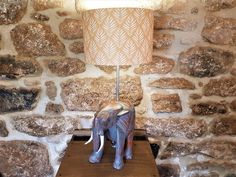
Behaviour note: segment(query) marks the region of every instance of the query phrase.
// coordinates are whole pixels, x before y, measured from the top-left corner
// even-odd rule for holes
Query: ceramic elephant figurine
[[[124,166],[123,157],[127,159],[132,159],[132,148],[134,131],[135,123],[135,111],[134,106],[121,101],[117,102],[114,101],[103,107],[99,111],[95,113],[95,117],[93,123],[92,133],[90,139],[84,144],[87,144],[93,140],[93,151],[89,158],[89,162],[94,163],[100,163],[103,154],[104,144],[104,138],[110,139],[114,147],[116,148],[115,159],[113,166],[116,169],[120,169]]]

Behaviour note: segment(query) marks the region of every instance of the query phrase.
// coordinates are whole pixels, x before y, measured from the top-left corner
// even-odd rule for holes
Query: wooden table
[[[147,140],[135,140],[133,149],[134,159],[125,161],[125,167],[121,170],[117,170],[113,169],[112,165],[114,160],[115,149],[111,147],[111,144],[107,141],[105,145],[104,155],[102,159],[101,163],[96,164],[92,164],[87,161],[92,150],[92,142],[88,145],[84,145],[84,141],[74,141],[76,140],[70,142],[56,177],[159,177],[158,171],[151,150],[150,146]]]

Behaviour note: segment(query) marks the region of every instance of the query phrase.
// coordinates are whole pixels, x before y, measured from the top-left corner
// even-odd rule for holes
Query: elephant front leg
[[[124,150],[125,138],[126,138],[124,133],[120,130],[119,129],[118,127],[117,130],[117,136],[116,149],[115,160],[113,164],[113,166],[114,168],[119,170],[120,169],[124,166],[123,158],[124,154]]]
[[[133,156],[132,151],[133,141],[134,131],[131,131],[128,136],[127,139],[127,144],[125,152],[125,158],[128,160],[132,159],[132,154]]]
[[[101,160],[103,153],[103,146],[102,149],[99,151],[98,152],[101,143],[100,141],[100,137],[97,132],[98,131],[93,131],[93,151],[90,156],[89,158],[89,162],[92,163],[99,163]]]

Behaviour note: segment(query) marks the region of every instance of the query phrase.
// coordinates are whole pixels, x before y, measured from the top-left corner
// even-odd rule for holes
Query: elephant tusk
[[[93,139],[93,132],[91,132],[91,134],[90,139],[84,144],[86,145],[90,143]]]
[[[101,151],[104,145],[104,135],[100,135],[100,147],[98,151],[97,152]]]

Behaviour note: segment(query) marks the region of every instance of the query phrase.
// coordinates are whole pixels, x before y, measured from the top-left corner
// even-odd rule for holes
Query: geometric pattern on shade
[[[84,42],[84,52],[85,50],[86,63],[90,64],[103,65],[136,65],[149,62],[152,60],[153,44],[153,22],[154,24],[153,10],[148,9],[136,8],[105,8],[103,9],[87,10],[82,13],[83,32]]]

